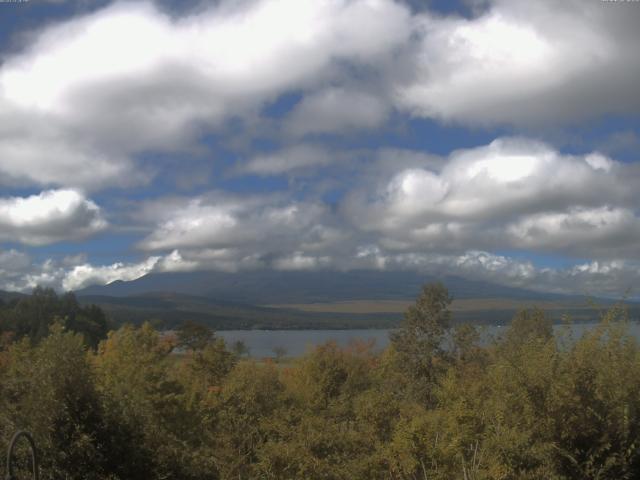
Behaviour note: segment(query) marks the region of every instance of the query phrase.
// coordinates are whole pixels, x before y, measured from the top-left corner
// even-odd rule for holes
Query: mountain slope
[[[440,280],[448,287],[454,299],[454,319],[479,323],[506,323],[518,309],[546,302],[546,310],[558,321],[564,313],[569,313],[577,319],[593,319],[593,313],[584,308],[585,298],[542,293],[453,277],[438,278],[413,272],[352,271],[348,272],[301,272],[255,271],[237,273],[215,272],[194,272],[151,274],[130,282],[119,281],[105,286],[95,286],[76,292],[81,302],[99,304],[115,321],[138,323],[145,320],[154,320],[165,327],[172,327],[187,319],[207,324],[218,329],[270,328],[386,328],[395,326],[401,320],[403,308],[396,307],[415,299],[424,283]]]
[[[309,312],[286,308],[272,308],[234,302],[212,300],[207,298],[173,293],[158,293],[124,297],[117,297],[101,295],[82,295],[78,297],[82,304],[97,304],[117,323],[140,323],[144,321],[152,321],[162,328],[172,328],[187,320],[208,325],[215,329],[301,329],[388,328],[396,325],[401,316],[396,313],[341,313]]]
[[[0,290],[0,301],[7,302],[12,300],[21,298],[25,296],[26,295],[21,293],[15,292],[11,292]]]
[[[454,298],[566,299],[561,295],[548,294],[464,279],[457,277],[437,277],[411,272],[352,271],[347,272],[321,271],[317,272],[265,271],[237,272],[191,272],[150,274],[130,282],[118,281],[105,286],[96,286],[77,291],[79,295],[131,296],[157,292],[167,292],[198,296],[212,299],[254,304],[304,303],[342,301],[358,299],[393,300],[416,298],[423,283],[440,280],[448,287]]]

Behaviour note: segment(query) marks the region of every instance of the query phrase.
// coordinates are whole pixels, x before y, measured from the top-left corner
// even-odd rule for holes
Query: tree
[[[453,342],[453,352],[452,352],[458,361],[468,361],[481,351],[477,345],[480,340],[480,334],[474,325],[466,323],[455,326],[453,330],[452,338]]]
[[[105,338],[109,327],[107,319],[104,313],[98,306],[92,305],[83,307],[79,303],[74,294],[70,292],[59,297],[52,288],[36,287],[31,295],[11,302],[3,308],[0,317],[0,331],[7,332],[13,332],[13,337],[17,340],[27,336],[33,344],[38,343],[49,334],[49,329],[55,322],[62,323],[68,330],[81,333],[86,344],[92,348],[96,348],[98,343]]]
[[[123,453],[136,447],[129,442],[130,434],[107,421],[93,377],[92,370],[81,335],[66,331],[61,324],[51,325],[51,334],[34,348],[26,339],[14,344],[6,354],[6,363],[0,375],[0,431],[2,439],[8,439],[11,434],[19,429],[28,429],[34,436],[40,453],[43,479],[100,480],[107,478],[143,478],[141,470],[138,476],[122,462]]]
[[[418,398],[427,401],[431,396],[430,391],[434,385],[438,374],[444,367],[443,361],[446,355],[443,349],[443,342],[445,334],[449,329],[451,317],[449,309],[452,299],[442,283],[437,282],[425,285],[422,290],[414,305],[410,306],[404,314],[404,319],[399,329],[391,334],[391,343],[397,354],[398,366],[411,380],[410,384]]]
[[[233,343],[232,347],[231,347],[233,352],[239,357],[247,356],[251,353],[249,348],[244,341],[240,340],[238,340]]]
[[[275,355],[276,361],[277,363],[281,362],[286,355],[287,354],[287,350],[285,347],[281,346],[277,346],[273,348],[273,352]]]
[[[512,320],[511,324],[504,337],[504,343],[507,345],[520,345],[529,342],[539,342],[543,343],[547,342],[553,338],[553,325],[552,321],[543,310],[536,308],[519,311]]]
[[[279,380],[277,371],[272,364],[259,364],[249,361],[239,362],[226,378],[222,387],[216,394],[216,407],[211,423],[212,430],[210,434],[215,447],[216,466],[222,478],[245,480],[264,477],[258,475],[256,471],[259,450],[268,438],[264,424],[268,422],[272,414],[278,407],[281,401],[282,384]]]
[[[192,321],[184,321],[176,331],[177,339],[177,346],[189,350],[203,350],[207,345],[213,341],[215,337],[214,333],[210,328]]]
[[[174,348],[172,340],[162,336],[147,323],[138,329],[128,325],[109,333],[108,339],[101,343],[94,361],[97,385],[102,396],[106,411],[111,422],[122,425],[135,433],[136,448],[128,452],[122,461],[132,465],[139,464],[141,460],[149,459],[148,470],[142,478],[213,478],[202,472],[194,474],[191,469],[191,442],[197,441],[196,417],[188,413],[184,398],[184,387],[171,373],[175,360],[169,356]]]
[[[227,349],[224,339],[218,339],[200,350],[193,350],[188,353],[183,361],[179,366],[179,376],[181,383],[185,386],[188,404],[193,405],[205,401],[210,391],[219,388],[225,378],[237,363],[237,355]]]

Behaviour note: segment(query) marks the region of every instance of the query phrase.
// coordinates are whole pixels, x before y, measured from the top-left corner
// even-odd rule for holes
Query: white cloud
[[[625,267],[619,278],[626,279],[640,252],[635,240],[640,234],[640,219],[636,211],[638,170],[635,165],[623,164],[596,152],[584,155],[566,155],[543,143],[521,138],[503,138],[484,146],[454,152],[446,159],[403,150],[385,149],[358,177],[343,176],[341,186],[354,189],[335,210],[319,200],[292,200],[289,195],[233,195],[220,191],[192,198],[170,197],[145,202],[132,214],[137,226],[150,232],[137,246],[160,257],[153,271],[212,269],[228,271],[262,268],[290,269],[417,268],[437,268],[463,275],[536,288],[534,283],[548,275],[532,264],[486,253],[500,249],[546,252],[601,262],[625,261]],[[567,272],[553,274],[559,288],[569,288],[571,278]],[[277,171],[296,162],[266,164]]]
[[[391,176],[387,173],[374,180],[355,189],[344,203],[343,211],[358,229],[379,235],[378,241],[387,248],[399,250],[465,250],[471,248],[521,248],[608,257],[627,254],[640,255],[636,243],[640,221],[634,209],[638,198],[637,189],[638,172],[635,166],[620,163],[596,153],[583,156],[564,155],[542,143],[518,138],[496,139],[491,145],[453,152],[443,167],[425,164],[402,168]]]
[[[12,249],[4,251],[0,250],[0,290],[11,291],[29,292],[37,286],[51,287],[61,291],[79,290],[91,285],[105,285],[118,280],[125,281],[131,281],[153,272],[184,271],[199,269],[203,266],[191,261],[185,260],[177,250],[163,256],[151,256],[137,262],[117,262],[106,265],[95,265],[87,261],[85,254],[64,258],[60,260],[48,259],[37,263],[29,254]]]
[[[26,253],[12,249],[5,251],[0,250],[0,290],[11,291],[29,292],[37,286],[51,287],[61,291],[78,290],[91,285],[104,285],[117,280],[129,281],[134,280],[154,271],[173,271],[193,269],[183,261],[177,251],[165,256],[152,256],[138,262],[118,262],[108,265],[94,265],[87,261],[85,255],[78,255],[60,260],[47,259],[39,263]]]
[[[99,207],[92,201],[87,199],[80,193],[74,190],[51,190],[27,197],[18,197],[0,198],[0,241],[12,241],[32,245],[43,245],[66,240],[75,240],[87,237],[105,228],[107,224],[102,215]]]
[[[388,99],[372,94],[353,89],[338,88],[333,87],[306,96],[295,108],[288,118],[285,127],[288,133],[297,136],[312,133],[343,133],[347,131],[361,129],[369,129],[381,126],[384,122],[389,112]]]
[[[10,250],[0,250],[0,290],[26,292],[30,291],[37,286],[44,286],[57,288],[60,287],[60,280],[63,272],[59,265],[55,262],[49,259],[41,263],[35,263],[27,253],[12,249]]]
[[[20,110],[2,99],[2,92],[0,88],[0,185],[61,185],[67,187],[84,187],[95,189],[113,185],[127,186],[144,182],[149,178],[148,173],[137,172],[131,159],[121,152],[113,152],[109,149],[101,148],[91,143],[91,136],[85,136],[74,133],[65,120],[53,115]]]
[[[322,267],[331,265],[331,259],[328,257],[318,257],[307,255],[301,252],[296,252],[291,255],[279,258],[273,263],[273,268],[280,270],[314,270]]]
[[[36,31],[22,50],[6,55],[0,67],[0,185],[55,188],[30,197],[0,198],[0,240],[33,245],[84,238],[106,227],[99,207],[80,192],[146,184],[163,165],[149,160],[156,153],[202,153],[201,137],[223,131],[229,118],[245,126],[250,137],[264,106],[293,91],[302,97],[289,114],[264,128],[290,142],[308,134],[348,134],[361,129],[378,129],[398,113],[472,125],[516,124],[550,127],[611,114],[636,114],[640,106],[636,80],[640,75],[640,57],[636,53],[640,8],[603,2],[494,0],[472,18],[419,13],[412,15],[404,4],[388,0],[253,0],[204,6],[197,14],[171,16],[150,2],[119,3]],[[317,196],[323,182],[351,193],[338,210],[300,192],[269,196],[220,194],[189,199],[166,199],[141,209],[139,228],[149,232],[138,247],[158,255],[142,262],[95,266],[79,258],[33,264],[24,254],[13,250],[3,253],[5,284],[23,289],[38,283],[73,286],[131,278],[153,271],[262,268],[395,268],[420,263],[512,282],[548,281],[559,288],[611,274],[613,283],[633,279],[640,248],[634,243],[640,233],[638,164],[623,164],[597,151],[587,155],[566,155],[541,142],[512,137],[453,153],[445,160],[419,152],[388,149],[377,155],[341,155],[323,146],[300,144],[266,154],[251,152],[234,173],[262,175],[301,174],[329,165],[342,175],[310,177]],[[594,260],[572,270],[542,271],[529,264],[483,252],[501,248],[541,250]],[[186,188],[206,184],[210,165],[199,165],[206,175],[181,175]],[[610,151],[633,143],[631,134],[612,140]]]
[[[180,249],[203,249],[215,252],[237,250],[248,256],[252,251],[269,257],[277,252],[285,252],[292,247],[306,241],[311,242],[321,240],[323,232],[318,231],[317,226],[327,214],[322,204],[286,201],[276,197],[248,196],[244,198],[225,197],[218,195],[207,197],[199,197],[166,209],[161,214],[153,208],[146,208],[150,219],[158,222],[154,229],[140,244],[143,249],[153,251]]]
[[[628,294],[632,298],[640,298],[640,292],[632,290],[640,281],[640,263],[619,259],[581,263],[564,268],[537,267],[528,261],[477,250],[471,250],[457,254],[425,253],[386,253],[376,245],[358,247],[357,253],[341,257],[309,254],[299,251],[275,258],[269,263],[254,256],[239,258],[234,251],[199,250],[187,252],[191,259],[187,259],[182,252],[176,250],[165,256],[152,256],[139,262],[125,263],[119,262],[109,265],[93,265],[85,261],[75,265],[49,260],[37,264],[28,254],[14,250],[0,251],[0,290],[27,292],[39,285],[52,287],[61,290],[75,290],[96,284],[104,285],[117,280],[133,280],[153,272],[178,271],[209,269],[227,271],[268,268],[287,270],[305,270],[323,268],[342,270],[357,268],[369,268],[393,271],[406,270],[423,271],[433,275],[456,275],[470,279],[546,292],[611,296],[616,297]]]
[[[611,255],[640,257],[640,247],[634,239],[640,238],[640,219],[631,209],[606,207],[592,208],[573,207],[564,212],[541,213],[525,216],[506,227],[506,232],[515,246],[525,249],[542,249],[574,252],[589,257],[603,258]]]
[[[600,2],[536,2],[495,0],[477,17],[440,16],[424,12],[412,15],[406,6],[390,0],[333,0],[322,2],[307,0],[223,2],[183,16],[171,16],[150,2],[120,2],[87,14],[47,26],[19,51],[5,57],[0,68],[0,183],[7,184],[98,188],[144,184],[155,171],[135,165],[138,154],[151,151],[194,151],[203,133],[222,128],[228,118],[257,118],[262,107],[287,92],[302,92],[302,99],[284,122],[283,134],[331,133],[346,134],[356,129],[382,127],[394,107],[414,115],[473,124],[502,123],[554,125],[561,121],[578,121],[604,114],[636,113],[640,107],[634,79],[640,74],[640,61],[635,51],[639,10]]]
[[[230,244],[240,239],[231,231],[239,224],[233,213],[233,206],[228,208],[217,206],[203,206],[194,202],[184,210],[165,222],[142,243],[143,247],[149,249],[166,249],[178,246],[204,246],[209,243]]]
[[[335,156],[330,153],[326,149],[315,146],[302,144],[286,148],[274,153],[259,155],[238,167],[237,171],[265,176],[274,175],[315,168],[330,164],[335,160]]]
[[[6,251],[0,251],[0,289],[11,291],[18,291],[22,290],[23,276],[27,273],[31,266],[31,260],[29,256],[22,252],[13,249]]]
[[[483,257],[464,257],[464,252],[479,250],[514,249],[524,251],[540,251],[608,262],[615,259],[639,259],[640,250],[635,240],[640,234],[640,219],[636,211],[638,170],[636,166],[621,163],[596,152],[585,155],[566,155],[541,142],[517,138],[503,138],[484,146],[453,152],[447,160],[415,152],[387,149],[357,177],[343,177],[341,186],[353,188],[336,210],[319,201],[293,201],[286,196],[262,195],[234,196],[219,192],[191,199],[168,198],[144,204],[136,217],[141,224],[149,225],[151,233],[138,244],[144,250],[159,253],[179,250],[181,263],[188,269],[211,268],[231,271],[250,268],[393,268],[405,265],[412,258],[456,258],[460,266],[472,264],[491,272],[497,257],[491,257],[493,263],[482,262]],[[524,276],[527,271],[521,265],[512,271]]]
[[[415,115],[473,124],[509,123],[546,126],[582,120],[604,114],[636,113],[640,106],[634,79],[640,74],[640,61],[635,48],[638,38],[637,24],[640,17],[640,11],[632,5],[620,6],[600,2],[568,1],[564,2],[513,0],[493,0],[481,14],[471,19],[452,16],[443,17],[426,12],[415,17],[415,32],[420,39],[414,51],[413,65],[399,82],[397,92],[397,104]]]
[[[94,266],[88,263],[75,266],[64,274],[61,283],[63,290],[77,290],[93,284],[107,284],[117,280],[130,281],[141,277],[153,271],[156,266],[162,257],[154,256],[138,263],[127,263],[118,262],[111,265],[103,266]]]
[[[552,292],[562,294],[609,296],[617,298],[627,295],[631,298],[640,298],[640,291],[634,289],[640,281],[640,263],[636,261],[614,260],[588,262],[562,268],[536,267],[531,261],[523,260],[479,250],[471,250],[458,254],[418,253],[397,253],[387,254],[377,249],[368,249],[369,261],[375,260],[380,269],[393,270],[414,270],[423,271],[436,276],[454,275],[469,279],[542,292]],[[373,264],[369,262],[369,268],[375,268]]]
[[[410,34],[408,9],[388,0],[334,1],[266,0],[210,6],[198,14],[172,18],[150,3],[117,3],[95,12],[53,25],[34,36],[35,40],[20,52],[7,57],[0,68],[0,110],[7,112],[7,128],[0,127],[0,171],[6,182],[26,181],[41,185],[79,185],[91,188],[144,182],[148,178],[133,167],[133,159],[138,152],[192,149],[201,131],[217,127],[228,117],[255,114],[266,102],[291,89],[309,89],[331,78],[341,69],[339,63],[370,65],[392,54],[393,49],[404,43]]]

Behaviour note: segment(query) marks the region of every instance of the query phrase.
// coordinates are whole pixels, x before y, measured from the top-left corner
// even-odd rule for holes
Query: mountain
[[[347,272],[321,271],[310,272],[262,270],[236,273],[220,272],[190,272],[150,274],[133,281],[117,281],[105,286],[92,286],[76,292],[79,296],[94,295],[121,297],[161,292],[196,296],[223,301],[228,301],[259,305],[298,303],[331,302],[358,299],[393,300],[415,299],[424,283],[441,280],[449,289],[455,299],[480,298],[538,299],[543,300],[568,298],[561,295],[540,293],[522,289],[463,279],[459,277],[436,277],[414,272],[400,271],[351,271]]]
[[[101,307],[115,323],[140,323],[144,321],[150,321],[162,328],[174,328],[184,321],[188,320],[208,325],[215,329],[306,329],[387,328],[396,324],[401,315],[393,313],[339,313],[309,312],[288,308],[275,308],[228,301],[218,301],[207,298],[176,293],[148,293],[148,294],[128,296],[81,295],[77,298],[83,304],[95,304]]]
[[[173,328],[187,319],[205,324],[217,329],[300,329],[389,328],[398,324],[406,307],[417,297],[423,284],[440,279],[448,288],[454,298],[452,309],[454,320],[488,324],[507,323],[518,309],[542,306],[556,320],[569,313],[576,321],[596,319],[596,310],[587,306],[584,298],[542,293],[454,277],[438,278],[413,272],[352,271],[348,272],[300,272],[254,271],[236,273],[214,272],[192,272],[151,274],[133,281],[118,281],[105,286],[94,286],[75,292],[81,304],[98,304],[115,323],[152,321],[162,328]],[[23,294],[0,291],[0,299],[6,302]],[[633,319],[640,317],[640,304],[630,304]],[[612,301],[598,301],[605,306]]]
[[[442,281],[449,289],[455,300],[453,305],[454,319],[479,323],[507,323],[518,309],[541,305],[557,321],[567,312],[577,320],[594,320],[594,310],[585,306],[585,298],[542,293],[449,276],[440,278],[413,272],[352,271],[348,272],[253,271],[236,273],[218,272],[190,272],[151,274],[133,281],[117,281],[105,286],[93,286],[76,292],[81,303],[97,303],[117,322],[138,323],[145,320],[154,320],[164,327],[173,327],[187,319],[210,325],[217,329],[272,328],[388,328],[397,325],[406,306],[416,298],[423,284],[437,280]]]
[[[0,290],[0,301],[7,302],[8,302],[14,299],[18,299],[23,297],[27,295],[20,293],[16,292],[12,292]]]

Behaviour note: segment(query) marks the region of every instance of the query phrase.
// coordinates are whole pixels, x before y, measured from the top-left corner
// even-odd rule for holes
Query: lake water
[[[284,348],[287,356],[300,356],[313,347],[332,340],[345,347],[353,340],[374,340],[376,347],[383,348],[389,343],[389,330],[376,330],[364,329],[362,330],[245,330],[217,331],[216,335],[225,339],[228,345],[232,346],[235,341],[243,341],[249,349],[249,354],[254,357],[270,357],[275,356],[274,349],[279,348]]]
[[[346,346],[353,340],[374,341],[376,348],[383,349],[389,344],[389,330],[379,329],[381,330],[361,329],[363,330],[239,330],[217,331],[216,335],[223,338],[230,347],[237,341],[242,341],[249,349],[249,354],[253,357],[275,357],[275,349],[282,348],[286,351],[286,356],[300,356],[313,347],[329,341],[334,341],[341,346]],[[499,326],[482,326],[482,338],[487,341],[498,336],[509,327]],[[586,331],[594,327],[596,323],[574,323],[570,327],[573,338],[578,338]],[[640,340],[640,324],[634,322],[629,324],[629,332],[636,338]],[[557,325],[553,327],[557,332],[568,327],[561,325]]]

